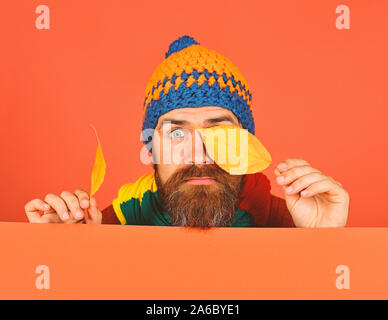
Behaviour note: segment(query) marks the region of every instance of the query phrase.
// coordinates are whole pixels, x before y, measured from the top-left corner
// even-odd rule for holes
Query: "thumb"
[[[89,219],[88,220],[88,224],[101,224],[102,220],[102,212],[98,209],[96,200],[93,196],[90,200],[90,204],[88,210]]]

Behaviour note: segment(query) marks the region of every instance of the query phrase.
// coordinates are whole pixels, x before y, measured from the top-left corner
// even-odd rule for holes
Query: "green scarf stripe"
[[[252,227],[253,225],[253,216],[249,213],[246,211],[239,208],[238,208],[236,212],[235,217],[230,226],[231,227]]]
[[[157,192],[153,192],[149,191],[144,192],[141,205],[140,204],[140,199],[136,198],[133,198],[120,204],[121,210],[125,218],[127,225],[146,225],[167,226],[171,225],[171,220],[169,215],[165,211],[158,197]]]

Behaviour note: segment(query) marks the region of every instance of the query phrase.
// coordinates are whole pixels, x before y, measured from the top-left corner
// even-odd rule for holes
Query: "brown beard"
[[[243,177],[236,175],[230,175],[219,167],[215,165],[208,164],[199,166],[191,165],[178,170],[162,185],[156,166],[155,167],[155,177],[158,190],[158,194],[167,211],[171,217],[173,226],[181,226],[206,228],[213,227],[222,227],[229,226],[234,219],[238,203],[239,195],[242,185]],[[186,183],[187,179],[194,177],[210,177],[216,181],[208,185],[194,185]]]

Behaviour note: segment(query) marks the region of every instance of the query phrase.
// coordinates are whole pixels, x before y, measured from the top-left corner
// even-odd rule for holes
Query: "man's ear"
[[[154,132],[156,130],[149,128],[148,129],[144,129],[141,134],[141,140],[145,145],[148,151],[151,152],[152,148],[152,144]]]

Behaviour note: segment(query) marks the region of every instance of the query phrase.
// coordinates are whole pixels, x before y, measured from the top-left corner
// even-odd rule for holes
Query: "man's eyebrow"
[[[163,125],[168,123],[178,125],[185,125],[189,124],[189,121],[184,120],[168,119],[163,119],[165,120],[161,121],[158,127],[158,129],[162,127]]]
[[[236,124],[236,122],[231,116],[227,115],[223,116],[221,116],[216,118],[206,119],[205,122],[206,123],[212,124],[222,122],[226,122],[224,121],[230,122],[234,124]]]
[[[234,124],[236,124],[236,122],[231,116],[227,115],[223,116],[207,119],[203,122],[206,124],[213,124],[221,122],[230,122]],[[160,129],[163,125],[168,123],[178,125],[186,125],[190,124],[190,121],[185,120],[169,119],[164,119],[164,120],[160,122],[157,128],[158,129]]]

